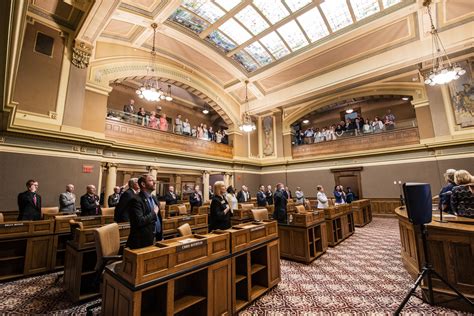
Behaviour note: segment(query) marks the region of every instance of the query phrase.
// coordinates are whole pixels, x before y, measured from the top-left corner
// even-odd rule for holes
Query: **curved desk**
[[[449,223],[442,223],[435,221],[440,218],[437,216],[438,212],[433,212],[433,221],[426,225],[428,233],[427,240],[430,260],[435,270],[439,273],[452,285],[472,300],[474,299],[474,219],[451,216],[447,217],[443,216],[443,220],[447,220]],[[402,261],[408,272],[414,277],[418,274],[422,267],[424,260],[420,227],[411,223],[408,218],[406,208],[400,207],[394,210],[399,220],[401,244],[401,253]],[[454,293],[444,286],[439,279],[433,277],[433,285],[435,296],[435,302],[444,301],[454,296]],[[474,312],[474,311],[459,300],[452,302],[446,306],[467,311]]]

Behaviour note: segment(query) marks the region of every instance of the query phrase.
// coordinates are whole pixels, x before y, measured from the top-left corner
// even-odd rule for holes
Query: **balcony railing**
[[[185,155],[193,155],[204,156],[214,158],[233,158],[233,148],[229,145],[203,140],[196,138],[158,130],[138,125],[127,123],[112,117],[107,117],[105,125],[105,138],[131,145],[135,147],[147,147],[153,149],[157,149],[172,153],[181,153]]]
[[[408,127],[406,128],[398,128],[393,130],[385,131],[379,133],[367,134],[362,134],[358,136],[354,136],[339,138],[335,140],[303,145],[295,146],[292,147],[293,159],[304,158],[308,158],[326,155],[333,155],[354,152],[366,151],[370,150],[408,145],[419,144],[419,133],[417,127]]]

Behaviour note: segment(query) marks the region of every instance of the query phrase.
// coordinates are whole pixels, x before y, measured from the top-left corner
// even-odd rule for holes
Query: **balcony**
[[[203,156],[213,158],[222,158],[233,159],[233,149],[231,146],[211,141],[203,140],[188,136],[181,135],[170,132],[162,131],[131,123],[119,120],[115,117],[107,117],[105,125],[105,138],[119,142],[131,145],[135,147],[145,147],[153,149],[157,149],[171,153],[179,153],[189,155]]]
[[[394,147],[418,144],[420,143],[418,128],[416,127],[406,127],[404,128],[398,128],[394,130],[377,133],[372,134],[338,138],[337,140],[330,141],[326,141],[318,143],[295,146],[292,147],[293,159],[309,158],[313,158],[317,156],[330,155],[334,155],[343,153],[367,151],[371,150]]]

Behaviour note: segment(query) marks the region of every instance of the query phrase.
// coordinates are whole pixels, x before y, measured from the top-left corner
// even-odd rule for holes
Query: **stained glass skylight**
[[[245,48],[245,51],[251,55],[260,65],[264,66],[272,62],[273,61],[271,56],[270,55],[263,47],[259,42],[255,42]]]
[[[272,24],[276,23],[290,14],[283,4],[278,0],[254,0],[254,4]]]
[[[283,38],[289,46],[293,51],[297,50],[309,44],[297,23],[293,20],[280,27],[277,31]]]
[[[239,45],[245,42],[253,36],[245,30],[235,19],[231,18],[218,28],[232,39]]]
[[[255,35],[259,34],[261,32],[269,27],[269,25],[259,13],[250,5],[249,5],[235,15],[236,19],[240,22]]]
[[[360,20],[364,18],[374,14],[380,11],[380,6],[379,8],[378,0],[350,0],[351,5],[353,9],[354,15],[355,15],[357,20]]]
[[[236,48],[238,46],[233,42],[226,36],[220,32],[218,31],[214,31],[210,33],[206,39],[212,43],[216,45],[226,53]]]
[[[316,41],[330,34],[325,23],[318,9],[319,8],[314,8],[299,16],[297,19],[304,31],[312,42]]]
[[[167,19],[172,23],[179,24],[194,33],[196,39],[206,41],[218,50],[241,65],[249,73],[268,65],[308,45],[315,46],[333,33],[357,22],[363,23],[368,16],[380,16],[381,11],[400,3],[410,3],[402,0],[248,0],[181,0],[181,6]]]
[[[292,12],[294,12],[304,7],[313,1],[311,0],[285,0],[285,2]]]
[[[350,13],[345,0],[331,0],[329,1],[325,1],[319,5],[323,11],[323,12],[327,19],[329,24],[333,31],[336,31],[345,27],[353,23]]]
[[[276,59],[279,59],[289,54],[290,50],[286,47],[284,42],[281,39],[276,32],[272,32],[260,39],[260,41],[270,52]]]
[[[384,8],[387,8],[396,4],[400,3],[403,0],[382,0]]]

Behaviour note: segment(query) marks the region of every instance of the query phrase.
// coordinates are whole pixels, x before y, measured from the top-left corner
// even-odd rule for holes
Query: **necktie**
[[[160,232],[161,232],[161,224],[157,214],[157,219],[155,223],[155,227],[154,232],[156,234]],[[148,198],[148,202],[150,207],[152,211],[153,212],[154,212],[155,204],[153,199],[151,196]]]
[[[37,206],[37,198],[36,194],[33,194],[33,201],[35,206]]]

